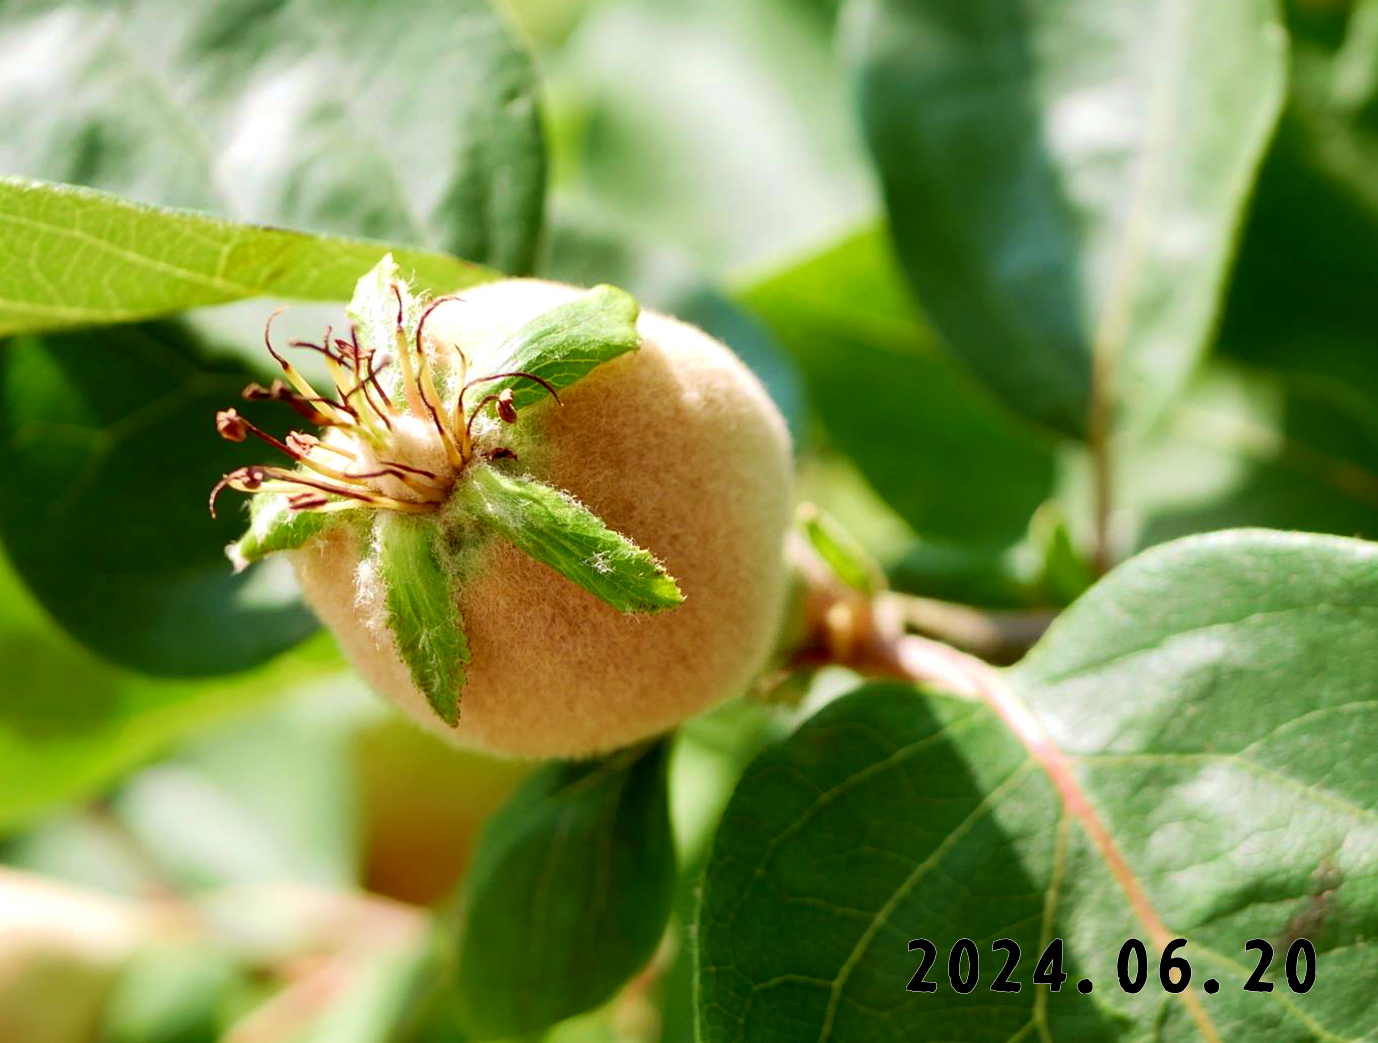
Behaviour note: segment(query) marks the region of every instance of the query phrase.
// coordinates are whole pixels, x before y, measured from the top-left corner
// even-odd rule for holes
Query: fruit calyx
[[[489,405],[502,424],[515,424],[519,418],[512,387],[483,395],[483,385],[516,377],[533,382],[560,404],[557,388],[536,373],[514,370],[470,377],[470,360],[459,345],[425,337],[426,320],[441,306],[464,303],[459,296],[444,296],[420,303],[402,283],[393,279],[387,285],[397,304],[390,352],[373,336],[361,344],[358,321],[351,322],[349,338],[333,337],[329,326],[318,343],[294,339],[289,346],[314,351],[325,359],[334,393],[323,397],[271,341],[272,314],[265,325],[264,344],[285,375],[265,387],[254,382],[243,390],[246,401],[281,401],[325,432],[320,436],[296,430],[281,441],[230,408],[216,415],[217,432],[229,441],[242,442],[252,435],[289,457],[297,468],[266,465],[243,466],[225,475],[210,493],[210,510],[214,517],[216,498],[226,488],[251,494],[282,493],[291,511],[329,513],[369,507],[423,515],[447,503],[456,482],[478,455],[474,427]],[[512,450],[499,444],[482,450],[487,459],[516,458]],[[392,395],[383,387],[389,366],[395,366]]]

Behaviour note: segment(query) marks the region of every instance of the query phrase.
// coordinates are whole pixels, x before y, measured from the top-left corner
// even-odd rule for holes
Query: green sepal
[[[636,327],[640,305],[627,292],[608,285],[600,285],[581,294],[578,298],[544,312],[521,327],[498,349],[488,370],[492,373],[526,372],[539,376],[558,391],[573,385],[598,366],[639,348],[642,339]],[[545,399],[549,393],[539,383],[522,377],[506,377],[483,384],[484,394],[496,394],[509,387],[513,393],[513,405],[518,409]]]
[[[620,611],[652,613],[677,606],[684,598],[675,581],[649,552],[612,530],[568,494],[528,477],[504,474],[490,465],[475,466],[456,490],[456,502],[463,511],[528,554]]]
[[[287,494],[259,493],[250,498],[250,524],[248,530],[236,541],[225,548],[236,573],[272,553],[296,549],[348,517],[349,512],[322,512],[293,510],[289,507]]]
[[[414,335],[419,308],[406,280],[402,278],[392,253],[384,255],[374,267],[358,279],[353,296],[345,312],[353,324],[361,346],[367,351],[387,355],[395,354],[396,345],[399,291],[402,303],[402,331],[409,342]],[[389,379],[396,380],[400,374],[390,372]]]
[[[442,721],[453,727],[459,720],[460,694],[471,655],[455,596],[455,582],[437,551],[438,530],[434,521],[389,513],[379,516],[375,532],[374,554],[379,579],[383,587],[388,625],[413,682]]]

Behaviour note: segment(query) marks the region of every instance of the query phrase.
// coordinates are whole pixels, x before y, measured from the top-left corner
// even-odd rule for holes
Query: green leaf
[[[547,765],[529,780],[487,825],[468,875],[457,986],[465,1023],[476,1040],[532,1034],[609,1000],[650,958],[664,932],[673,900],[676,872],[666,782],[667,743],[660,742],[647,749],[624,751],[601,762]]]
[[[542,378],[558,391],[575,384],[596,367],[640,347],[641,339],[636,324],[640,308],[633,297],[614,287],[602,285],[589,290],[576,299],[546,311],[521,327],[498,349],[489,365],[492,373],[526,372]],[[514,407],[520,409],[548,398],[548,393],[539,383],[522,377],[507,377],[482,384],[484,394],[496,394],[511,387]]]
[[[1004,545],[1023,537],[1032,514],[1053,488],[1053,456],[1047,441],[1001,405],[945,355],[929,325],[913,310],[880,235],[866,231],[741,291],[741,300],[762,318],[793,355],[806,377],[810,398],[833,440],[848,454],[878,493],[921,535],[965,545]]]
[[[245,533],[226,547],[226,552],[236,572],[241,571],[250,564],[276,552],[297,549],[345,518],[343,514],[292,510],[288,505],[287,494],[258,493],[251,497],[249,503],[250,526]]]
[[[607,213],[562,208],[552,226],[548,254],[542,276],[579,286],[605,281],[625,287],[643,305],[693,324],[730,347],[761,381],[785,419],[796,446],[803,441],[808,420],[801,373],[768,329],[695,266],[686,264],[674,245],[663,240],[646,241],[644,227],[628,229],[609,219]]]
[[[136,670],[164,676],[205,676],[247,669],[289,649],[317,627],[301,603],[285,562],[234,576],[222,552],[243,526],[224,500],[218,520],[209,518],[205,498],[219,476],[244,463],[244,447],[217,439],[211,421],[217,408],[235,399],[253,374],[235,363],[210,360],[185,322],[157,322],[114,329],[19,337],[0,350],[0,502],[0,538],[18,573],[61,625],[102,657]],[[277,427],[271,412],[244,402],[244,413],[270,429]]]
[[[0,51],[47,57],[25,63],[28,74],[0,85],[0,122],[16,130],[0,144],[0,170],[29,177],[88,185],[151,203],[197,209],[239,219],[350,236],[360,235],[441,250],[515,274],[530,270],[540,233],[546,175],[535,70],[505,18],[489,0],[418,0],[405,8],[340,0],[181,3],[176,0],[129,0],[114,19],[100,0],[21,0],[0,11]],[[60,115],[40,104],[35,99],[62,99]]]
[[[857,51],[864,128],[882,180],[895,239],[909,279],[952,349],[1015,411],[1066,433],[1083,435],[1094,407],[1108,418],[1122,407],[1148,415],[1168,404],[1207,343],[1233,250],[1235,231],[1284,94],[1286,42],[1274,0],[1222,0],[1204,5],[1166,0],[1077,0],[1022,7],[994,0],[867,0],[859,8]]]
[[[262,296],[334,301],[348,298],[361,270],[371,267],[388,248],[385,244],[244,224],[198,214],[137,204],[102,192],[4,177],[0,186],[0,282],[0,336],[29,331],[130,322],[191,308]],[[399,262],[413,270],[420,286],[444,291],[497,278],[483,267],[440,254],[398,250]]]
[[[324,889],[350,889],[359,882],[361,849],[366,831],[359,825],[358,786],[351,755],[360,716],[377,705],[363,681],[337,658],[330,674],[319,677],[296,698],[278,698],[182,742],[176,752],[125,780],[107,800],[107,829],[114,825],[143,852],[143,861],[165,885],[187,894],[225,893],[271,880],[289,880]],[[251,934],[250,914],[228,899],[229,914]]]
[[[515,544],[518,548],[622,612],[655,612],[676,607],[684,598],[677,585],[649,552],[605,526],[598,518],[565,493],[527,477],[508,475],[491,466],[474,466],[456,489],[454,502],[480,519],[483,525]]]
[[[740,782],[715,840],[700,911],[700,1039],[718,1041],[918,1039],[1108,1041],[1127,1040],[1369,1040],[1378,961],[1365,941],[1378,925],[1378,792],[1372,784],[1378,737],[1378,547],[1353,540],[1245,530],[1189,539],[1148,552],[1112,573],[1067,612],[1024,663],[1004,673],[970,661],[960,671],[977,699],[930,695],[895,685],[869,686],[826,707],[788,741],[762,754]],[[1298,935],[1311,940],[1320,956],[1316,986],[1303,996],[1287,989],[1281,969],[1289,942]],[[1172,937],[1186,938],[1193,983],[1185,994],[1167,995],[1156,980],[1158,955]],[[961,996],[946,983],[947,954],[960,937],[976,941],[980,970],[977,991]],[[1141,938],[1150,952],[1149,986],[1136,995],[1118,988],[1115,965],[1122,943]],[[1034,965],[1051,938],[1064,938],[1069,983],[1056,994],[1029,982]],[[1243,947],[1253,937],[1275,945],[1271,995],[1242,991],[1257,958]],[[938,948],[931,995],[905,991],[920,961],[907,944],[926,937]],[[1005,958],[990,947],[1000,937],[1019,944],[1018,994],[989,990]],[[1208,976],[1220,981],[1216,996],[1200,989]],[[1095,983],[1089,996],[1073,986],[1083,977]]]
[[[441,719],[453,727],[459,720],[461,691],[465,681],[465,666],[470,660],[470,652],[454,593],[455,580],[440,559],[436,545],[438,530],[434,522],[385,512],[376,522],[377,568],[385,594],[389,627],[415,684]]]
[[[221,1035],[223,1017],[229,994],[248,987],[248,972],[237,965],[230,954],[205,943],[168,943],[142,949],[122,973],[106,1005],[99,1038],[105,1043],[194,1043],[199,1040],[216,1039]]]
[[[1184,395],[1171,422],[1147,438],[1125,443],[1119,508],[1126,523],[1134,523],[1139,545],[1147,545],[1202,531],[1236,526],[1259,526],[1371,537],[1378,536],[1378,435],[1373,404],[1362,387],[1312,376],[1218,362],[1206,368]]]
[[[836,0],[698,0],[690,5],[641,0],[604,0],[588,5],[578,32],[560,52],[560,77],[578,83],[578,106],[561,122],[561,105],[552,106],[558,169],[568,173],[557,186],[600,210],[602,227],[618,227],[689,254],[713,277],[772,265],[847,228],[874,209],[872,179],[855,129],[835,40]],[[664,62],[666,53],[693,54],[693,61]]]
[[[1335,383],[1378,402],[1378,334],[1372,304],[1378,285],[1372,260],[1378,250],[1378,87],[1375,34],[1378,29],[1378,5],[1370,0],[1327,8],[1288,4],[1293,40],[1287,104],[1260,174],[1243,233],[1220,332],[1221,347],[1239,361]]]

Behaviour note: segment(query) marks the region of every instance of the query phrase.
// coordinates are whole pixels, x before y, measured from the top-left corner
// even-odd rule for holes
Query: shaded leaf
[[[235,887],[291,881],[325,890],[350,889],[358,883],[359,850],[367,843],[357,820],[357,787],[348,748],[362,709],[373,709],[375,696],[337,656],[330,671],[301,686],[299,694],[270,691],[275,700],[180,743],[177,750],[124,781],[108,800],[107,828],[116,823],[125,839],[138,845],[144,862],[165,884],[188,894],[222,893],[224,909],[206,915],[232,919],[249,935],[256,931],[250,919],[288,930],[277,914],[261,908],[250,914],[233,896]]]
[[[880,235],[865,232],[743,290],[739,298],[763,319],[786,346],[805,374],[810,398],[833,439],[851,458],[876,490],[919,534],[964,545],[1007,544],[1022,537],[1034,510],[1052,490],[1053,456],[1047,442],[997,402],[946,357],[928,325],[909,303]]]
[[[1062,1040],[1368,1040],[1378,956],[1364,941],[1378,925],[1378,793],[1371,784],[1378,730],[1373,680],[1378,663],[1378,547],[1353,540],[1246,531],[1185,540],[1144,554],[1112,573],[1069,610],[1022,665],[1002,673],[972,662],[962,672],[979,699],[928,695],[896,685],[869,686],[826,707],[791,739],[757,758],[734,794],[714,844],[700,910],[700,1028],[703,1041],[920,1038],[981,1041],[1047,1037]],[[1154,978],[1138,995],[1117,988],[1116,958],[1126,938],[1144,939],[1153,964],[1170,938],[1187,938],[1193,986],[1168,996]],[[1301,935],[1321,954],[1315,987],[1305,995],[1290,992],[1280,970],[1288,942]],[[976,992],[961,996],[946,984],[947,953],[962,936],[976,941],[981,969]],[[1068,984],[1055,994],[1029,980],[1040,952],[1057,937],[1065,939]],[[1271,995],[1242,991],[1256,959],[1243,945],[1259,937],[1277,946]],[[905,991],[920,961],[907,942],[923,936],[938,948],[931,995]],[[990,949],[999,937],[1019,943],[1018,994],[989,990],[1005,956]],[[1215,996],[1199,988],[1208,976],[1221,983]],[[1073,987],[1084,976],[1095,984],[1089,996]]]
[[[411,673],[412,680],[441,719],[453,727],[459,721],[461,693],[470,652],[454,593],[454,580],[436,552],[438,534],[435,522],[382,512],[375,524],[378,575],[385,593],[389,629],[396,640],[399,653]]]
[[[7,463],[0,471],[0,535],[18,573],[62,626],[108,660],[155,675],[200,676],[244,670],[289,648],[315,629],[315,620],[302,606],[285,562],[234,576],[222,552],[243,525],[231,509],[209,518],[205,497],[220,475],[243,463],[241,447],[217,439],[211,421],[217,408],[236,398],[251,374],[236,363],[209,360],[187,324],[167,321],[102,330],[18,337],[0,352],[0,449]],[[272,429],[273,417],[245,402],[244,412]]]
[[[1080,0],[1024,7],[991,0],[956,4],[935,0],[864,0],[857,38],[862,115],[906,273],[952,349],[1014,410],[1071,435],[1086,433],[1094,395],[1108,413],[1122,406],[1149,413],[1167,405],[1206,344],[1232,254],[1235,229],[1283,97],[1286,43],[1273,0],[1227,0],[1187,5],[1172,0]]]
[[[464,1021],[476,1040],[531,1034],[608,1001],[650,958],[664,931],[673,900],[676,875],[666,781],[667,743],[660,742],[647,749],[624,751],[597,763],[549,764],[528,780],[486,827],[468,877],[457,985]]]
[[[1241,240],[1219,338],[1222,349],[1239,360],[1307,378],[1333,381],[1378,402],[1378,323],[1373,305],[1378,286],[1372,259],[1378,251],[1378,65],[1378,6],[1367,0],[1350,5],[1287,4],[1293,40],[1287,104],[1260,173]]]
[[[27,71],[0,86],[0,122],[13,130],[0,145],[0,171],[100,188],[149,203],[193,208],[241,219],[351,236],[360,235],[438,249],[515,274],[530,269],[541,225],[545,168],[534,68],[505,20],[488,0],[418,0],[403,11],[384,3],[213,0],[189,5],[173,0],[129,0],[116,11],[98,0],[19,0],[0,12],[0,56]]]
[[[695,325],[724,343],[759,377],[784,417],[796,446],[802,441],[807,425],[807,406],[800,371],[763,323],[744,309],[664,240],[648,240],[644,227],[627,228],[604,212],[576,211],[559,213],[551,231],[549,252],[541,273],[546,277],[576,285],[590,285],[604,280],[625,287],[641,304]]]
[[[383,947],[368,956],[348,989],[339,990],[338,996],[315,1021],[299,1043],[466,1043],[466,1038],[438,990],[444,987],[445,962],[427,945],[410,943]]]
[[[244,224],[198,214],[137,204],[102,192],[5,177],[0,184],[0,276],[0,334],[135,321],[196,307],[261,296],[337,301],[349,297],[360,270],[373,266],[387,245]],[[399,257],[424,287],[446,289],[496,278],[488,269],[444,255],[401,249]]]
[[[490,365],[492,373],[528,372],[543,379],[558,391],[576,383],[599,365],[640,347],[641,339],[636,324],[640,308],[634,298],[615,287],[603,285],[587,291],[578,298],[544,312],[518,329],[494,355]],[[548,392],[537,382],[521,377],[506,377],[482,384],[484,395],[512,388],[514,406],[520,409],[548,398]]]
[[[1171,422],[1149,437],[1124,444],[1119,512],[1136,528],[1136,544],[1147,545],[1198,532],[1238,526],[1261,526],[1370,537],[1378,535],[1378,419],[1363,389],[1328,379],[1218,362],[1205,370],[1184,395]]]
[[[679,587],[649,552],[605,526],[599,519],[565,493],[527,477],[505,474],[491,466],[474,466],[456,489],[455,501],[474,514],[487,527],[603,601],[624,612],[655,612],[675,607],[684,599]]]

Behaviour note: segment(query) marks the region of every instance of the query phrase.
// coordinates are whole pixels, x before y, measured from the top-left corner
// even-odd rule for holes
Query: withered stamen
[[[270,387],[265,389],[261,384],[252,383],[243,390],[242,397],[247,401],[278,401],[286,403],[307,421],[318,426],[338,426],[338,421],[315,407],[310,401],[291,391],[281,379],[274,379]]]
[[[500,396],[496,394],[490,394],[481,399],[471,412],[466,427],[466,441],[472,444],[472,428],[474,424],[480,417],[485,406],[491,402],[499,402]]]
[[[317,480],[302,474],[275,467],[256,468],[265,479],[272,479],[286,487],[283,491],[290,491],[290,486],[303,486],[307,488],[409,513],[428,513],[437,505],[433,502],[418,502],[398,500],[367,488],[351,488]]]
[[[265,324],[264,337],[265,345],[294,388],[308,401],[320,401],[334,408],[338,408],[337,404],[319,398],[310,383],[280,354],[273,347],[271,341],[271,326],[275,318],[286,308],[279,308],[271,314]]]
[[[541,385],[561,407],[563,402],[555,388],[546,380],[535,374],[524,371],[513,371],[492,374],[476,378],[468,382],[461,388],[460,399],[462,403],[464,393],[470,388],[482,383],[504,378],[523,378],[531,380]]]
[[[226,488],[234,488],[239,491],[254,492],[261,488],[264,478],[261,468],[251,466],[236,469],[223,476],[212,489],[209,496],[209,508],[212,518],[217,517],[216,502],[219,494]]]
[[[223,437],[235,442],[244,442],[248,434],[252,434],[268,444],[295,459],[300,459],[302,455],[288,445],[262,430],[232,409],[219,411],[216,419],[217,429]]]
[[[216,415],[215,421],[217,431],[221,437],[229,441],[240,443],[245,441],[248,433],[243,418],[239,416],[235,410],[230,409],[219,411]]]
[[[386,468],[402,470],[434,481],[441,481],[440,476],[426,469],[407,465],[395,461],[387,460],[380,460],[379,463]]]
[[[442,304],[450,302],[463,302],[463,298],[453,295],[447,295],[432,300],[424,310],[418,321],[416,333],[416,347],[419,354],[424,353],[423,330],[426,322],[432,312]],[[467,359],[461,351],[456,346],[456,350],[467,367]]]
[[[309,433],[293,431],[288,434],[286,441],[288,446],[303,454],[312,452],[318,449],[328,451],[351,461],[358,460],[355,454],[343,448],[324,441]]]
[[[513,387],[483,396],[476,407],[466,413],[465,394],[471,388],[500,379],[526,378],[543,387],[558,404],[564,405],[552,383],[533,373],[522,371],[496,373],[466,381],[469,361],[462,348],[436,341],[426,342],[426,320],[439,305],[463,300],[451,295],[427,302],[415,323],[414,344],[407,343],[407,308],[420,303],[408,297],[400,284],[390,285],[397,304],[392,352],[361,346],[358,328],[351,323],[348,338],[336,337],[327,325],[320,343],[294,339],[289,345],[317,352],[325,358],[337,398],[320,396],[304,377],[272,344],[271,326],[280,308],[265,322],[264,343],[286,378],[273,380],[268,387],[253,383],[243,390],[246,401],[283,401],[311,424],[343,432],[335,445],[315,435],[295,430],[279,441],[230,408],[216,415],[217,432],[231,441],[244,442],[251,434],[292,458],[295,467],[259,466],[240,468],[224,476],[211,492],[209,508],[214,516],[218,494],[227,488],[249,493],[283,494],[292,511],[340,511],[366,506],[417,514],[434,510],[447,499],[456,477],[447,468],[444,475],[387,457],[395,418],[404,411],[429,420],[444,447],[450,468],[457,474],[474,458],[473,425],[491,402],[501,422],[513,425],[519,416]],[[393,360],[400,364],[405,403],[394,403],[378,376]],[[452,418],[440,390],[442,373],[459,388]],[[403,499],[381,491],[377,479],[392,479],[416,499]],[[505,446],[483,450],[486,460],[516,459],[516,454]],[[362,456],[377,462],[371,471],[357,469]],[[338,458],[329,466],[319,459],[327,452]]]
[[[516,423],[518,416],[514,403],[514,392],[508,388],[501,391],[497,397],[497,411],[500,417],[505,423],[512,424]]]
[[[423,415],[421,395],[412,363],[410,348],[405,339],[405,309],[400,287],[394,283],[391,287],[398,303],[395,333],[396,351],[402,371],[404,385],[408,406],[411,412],[419,417]]]
[[[303,492],[289,496],[287,505],[294,510],[310,510],[325,506],[330,501],[325,495],[317,492]]]

